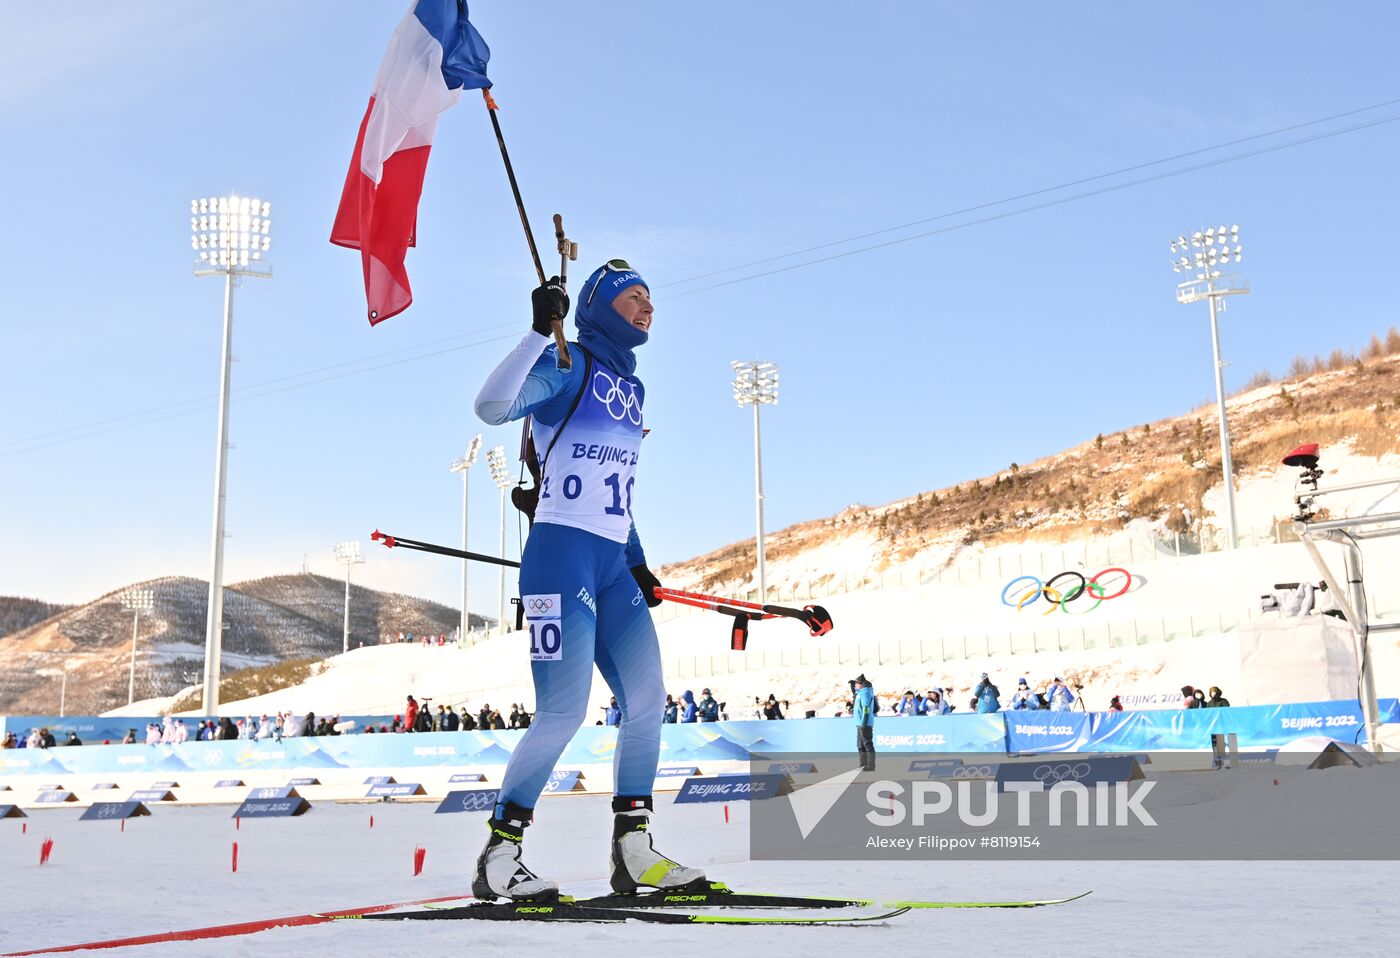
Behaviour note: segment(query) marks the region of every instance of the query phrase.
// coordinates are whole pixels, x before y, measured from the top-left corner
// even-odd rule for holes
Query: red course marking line
[[[292,927],[325,923],[340,917],[370,914],[406,907],[460,900],[471,897],[458,895],[423,899],[313,914],[306,914],[139,936],[2,954],[0,958],[20,958],[26,956],[134,946],[165,942],[210,939],[252,934],[278,927]]]

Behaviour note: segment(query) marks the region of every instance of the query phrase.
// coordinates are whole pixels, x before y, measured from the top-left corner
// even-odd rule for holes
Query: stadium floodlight
[[[1183,304],[1191,304],[1205,299],[1209,306],[1217,399],[1228,544],[1230,550],[1238,547],[1230,434],[1226,411],[1223,378],[1224,363],[1221,358],[1217,314],[1226,310],[1224,297],[1249,293],[1249,286],[1244,279],[1222,271],[1232,262],[1238,264],[1242,257],[1242,247],[1239,243],[1239,225],[1234,225],[1228,230],[1221,225],[1195,232],[1189,244],[1181,234],[1172,242],[1172,251],[1179,256],[1172,261],[1173,271],[1195,273],[1177,286],[1177,301]]]
[[[463,456],[453,461],[449,470],[462,473],[462,551],[468,551],[468,480],[470,470],[477,460],[483,438],[481,434],[477,434],[469,443]],[[469,562],[462,561],[461,610],[458,641],[460,646],[464,646],[468,643],[469,625],[468,596]]]
[[[134,701],[134,679],[139,623],[139,618],[142,611],[151,612],[154,607],[154,593],[152,589],[125,589],[120,595],[124,609],[134,613],[129,680],[128,706]]]
[[[355,540],[338,543],[334,548],[336,562],[345,565],[345,592],[343,626],[343,652],[348,652],[349,648],[350,622],[350,579],[351,567],[356,564],[361,564],[365,561],[362,556],[359,542]]]
[[[775,363],[764,361],[732,361],[731,366],[734,373],[732,384],[734,397],[739,406],[751,405],[753,409],[754,425],[755,470],[757,531],[756,538],[756,573],[759,604],[766,602],[766,582],[764,540],[764,497],[762,484],[760,406],[766,404],[778,404],[779,370]]]
[[[506,490],[513,484],[510,476],[504,447],[499,445],[488,451],[487,458],[489,469],[493,480],[500,490],[500,524],[499,555],[500,559],[505,559],[505,544]],[[498,634],[504,635],[506,631],[505,565],[499,567],[499,603]]]
[[[221,380],[216,451],[216,475],[211,572],[207,615],[203,708],[208,715],[217,715],[221,666],[223,595],[223,556],[227,474],[228,410],[230,389],[233,288],[238,277],[271,278],[272,272],[266,258],[270,245],[270,202],[231,195],[191,199],[191,246],[195,255],[194,276],[223,276],[225,284]]]
[[[62,678],[61,686],[59,716],[61,718],[65,717],[66,711],[66,688],[69,671],[76,667],[79,663],[71,659],[65,659],[61,668],[43,668],[36,670],[36,674],[48,678]]]

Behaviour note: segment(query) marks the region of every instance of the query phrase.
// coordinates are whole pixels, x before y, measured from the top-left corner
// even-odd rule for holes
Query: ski
[[[862,925],[880,922],[907,913],[908,907],[887,908],[879,912],[859,915],[787,915],[777,916],[700,914],[616,907],[596,907],[588,904],[561,900],[554,902],[477,903],[463,906],[398,912],[328,916],[337,921],[356,920],[455,920],[540,921],[618,923],[629,921],[663,924],[794,925]]]
[[[976,901],[879,901],[871,899],[736,892],[720,881],[685,888],[629,894],[612,894],[588,898],[563,898],[567,903],[599,908],[676,908],[699,907],[744,908],[842,908],[865,907],[928,909],[974,908],[1027,908],[1063,904],[1086,897],[1090,891],[1066,898],[1039,900]]]

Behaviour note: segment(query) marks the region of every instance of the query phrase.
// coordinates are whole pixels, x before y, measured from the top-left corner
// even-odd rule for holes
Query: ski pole
[[[381,541],[386,548],[400,547],[474,561],[514,568],[520,568],[519,562],[497,557],[399,537],[384,533],[376,529],[371,535],[372,541]]]
[[[831,617],[821,605],[807,605],[802,610],[771,604],[760,604],[680,590],[663,588],[655,589],[656,596],[660,599],[707,607],[699,603],[710,603],[732,609],[755,610],[765,613],[765,617],[785,617],[797,619],[807,625],[812,636],[824,635],[834,627]]]
[[[498,107],[488,89],[483,89],[482,94],[500,151],[539,282],[543,286],[547,281],[514,171],[509,156],[497,115]],[[571,370],[572,362],[563,330],[563,324],[561,319],[553,322],[553,330],[558,352],[557,368],[561,370]]]

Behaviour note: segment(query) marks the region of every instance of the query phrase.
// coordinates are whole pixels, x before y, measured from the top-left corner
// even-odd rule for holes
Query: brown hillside
[[[965,545],[1039,539],[1061,541],[1111,532],[1138,518],[1159,521],[1171,532],[1198,533],[1204,493],[1219,481],[1220,456],[1214,403],[1187,414],[1095,437],[1061,453],[1025,464],[1011,463],[1005,471],[877,507],[853,506],[833,517],[798,524],[767,536],[764,549],[770,562],[786,559],[838,538],[863,533],[879,540],[876,572],[940,542]],[[1376,337],[1361,358],[1338,352],[1329,357],[1295,361],[1293,378],[1277,383],[1266,375],[1227,401],[1236,475],[1276,465],[1284,453],[1301,442],[1350,443],[1357,453],[1376,456],[1400,452],[1400,334],[1393,329],[1384,343]],[[752,572],[754,545],[752,538],[661,570],[661,577],[711,590],[746,581]]]

